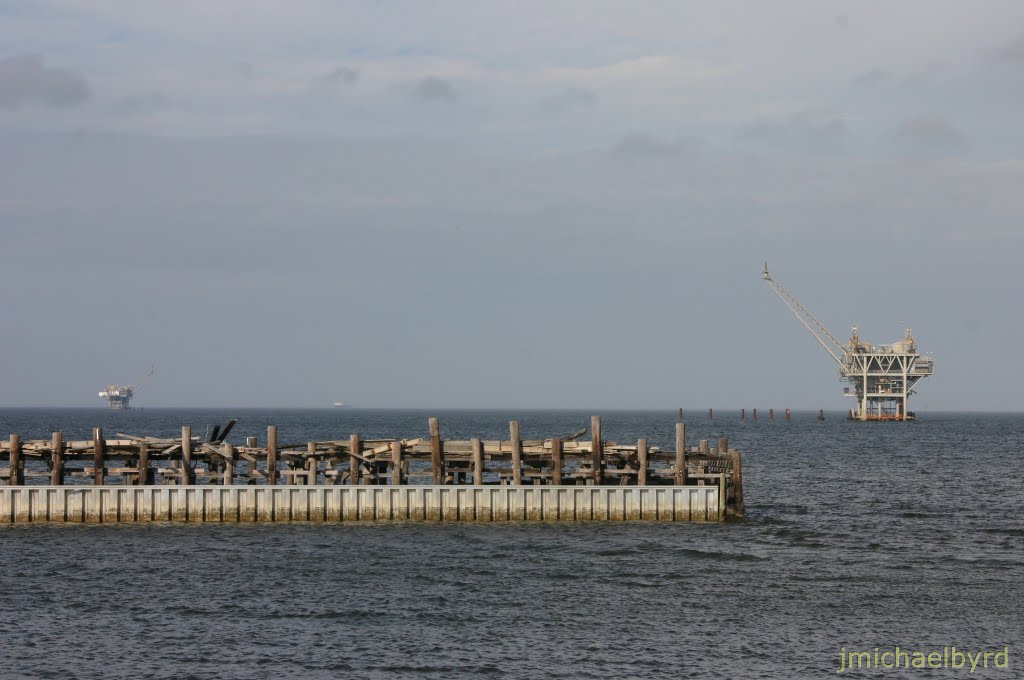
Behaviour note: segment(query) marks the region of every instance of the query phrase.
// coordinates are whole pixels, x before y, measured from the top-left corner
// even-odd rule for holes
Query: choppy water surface
[[[0,677],[66,678],[499,677],[509,678],[706,677],[748,678],[835,677],[839,648],[871,650],[876,647],[993,649],[1009,645],[1010,670],[977,670],[971,677],[1021,677],[1024,672],[1024,499],[1020,458],[1024,450],[1024,415],[926,414],[917,423],[850,424],[837,413],[820,423],[810,414],[754,422],[721,412],[713,422],[687,414],[690,439],[726,437],[743,452],[748,519],[719,525],[616,523],[240,525],[0,526]],[[199,434],[207,424],[239,417],[233,441],[277,423],[283,440],[423,435],[428,415],[439,415],[448,438],[501,438],[511,417],[521,420],[524,438],[567,433],[587,423],[589,412],[179,411],[0,410],[0,436],[16,431],[26,439],[48,437],[51,429],[63,429],[67,438],[85,438],[94,424],[115,431],[171,436],[186,422]],[[675,417],[672,412],[605,412],[605,438],[623,441],[646,436],[670,449]],[[966,670],[874,670],[850,677],[966,677]]]

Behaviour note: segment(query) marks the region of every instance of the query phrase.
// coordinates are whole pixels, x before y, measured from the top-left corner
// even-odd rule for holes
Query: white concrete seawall
[[[64,522],[77,523],[155,522],[276,522],[299,521],[328,522],[379,520],[463,521],[584,520],[721,521],[726,514],[720,485],[635,487],[561,486],[343,486],[170,485],[164,486],[33,486],[0,487],[0,523]]]

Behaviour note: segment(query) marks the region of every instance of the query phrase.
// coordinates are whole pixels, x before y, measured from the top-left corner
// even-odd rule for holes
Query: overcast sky
[[[0,406],[103,406],[96,393],[108,383],[133,383],[156,361],[156,373],[135,399],[138,406],[327,406],[336,399],[360,406],[595,408],[848,408],[834,363],[760,279],[762,263],[842,340],[854,323],[871,343],[893,342],[910,326],[922,351],[935,353],[936,374],[919,385],[916,409],[1024,410],[1018,351],[1024,336],[1024,2],[603,2],[599,1],[417,2],[0,0]]]

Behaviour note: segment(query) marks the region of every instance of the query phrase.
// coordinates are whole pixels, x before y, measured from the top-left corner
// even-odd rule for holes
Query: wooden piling
[[[483,485],[483,447],[480,439],[475,438],[471,440],[472,462],[473,469],[472,472],[474,485]]]
[[[741,420],[745,420],[746,416],[745,412],[745,408],[742,408],[741,411]]]
[[[648,444],[647,439],[642,438],[638,440],[637,448],[638,458],[638,476],[637,485],[646,487],[648,479]]]
[[[785,412],[785,419],[786,421],[790,421],[791,417],[791,409],[786,407]]]
[[[235,447],[231,443],[223,442],[222,447],[224,462],[224,470],[222,480],[222,485],[232,485],[234,481],[235,469],[235,464],[237,455]]]
[[[733,448],[729,453],[732,465],[732,476],[734,487],[734,503],[736,512],[738,516],[744,516],[745,510],[743,492],[742,467],[741,458],[739,451]]]
[[[153,472],[150,468],[149,447],[147,442],[143,440],[139,442],[138,473],[136,481],[136,485],[150,485],[153,481]]]
[[[728,439],[725,437],[720,437],[718,440],[718,448],[717,453],[720,455],[726,455],[728,448]]]
[[[710,407],[708,411],[709,415],[709,419],[713,420],[713,409],[711,408]]]
[[[59,486],[64,484],[63,434],[59,431],[52,432],[51,445],[51,457],[50,484],[53,486]]]
[[[253,459],[248,461],[244,474],[244,476],[249,484],[253,483],[253,480],[258,476],[257,473],[258,468],[256,460],[254,456]],[[257,437],[246,437],[246,442],[245,447],[251,450],[257,448]]]
[[[267,484],[272,486],[277,484],[278,477],[277,462],[277,427],[271,424],[267,429]]]
[[[354,486],[360,484],[360,476],[361,462],[358,457],[361,455],[361,442],[359,434],[351,434],[349,440],[350,462],[350,484]]]
[[[592,416],[591,421],[591,431],[592,459],[594,484],[601,486],[604,482],[604,478],[602,464],[602,458],[603,448],[601,428],[601,420],[600,416]]]
[[[391,444],[392,461],[391,484],[395,486],[401,485],[405,483],[402,473],[402,441],[396,441]]]
[[[182,484],[192,484],[195,482],[194,469],[192,463],[192,452],[191,427],[187,425],[182,427],[182,471]]]
[[[719,518],[724,519],[726,514],[727,504],[727,474],[721,473],[719,476],[719,491],[718,495],[719,501],[719,513],[718,511]]]
[[[102,428],[93,428],[93,484],[100,487],[104,482],[104,462],[105,444]]]
[[[769,418],[770,420],[774,420],[774,410],[775,409],[771,408],[769,410]]]
[[[10,448],[9,453],[9,479],[8,484],[11,486],[19,486],[24,484],[24,469],[22,457],[22,443],[19,435],[15,434],[10,434],[9,443]]]
[[[432,480],[434,485],[440,485],[444,483],[445,476],[444,472],[442,444],[440,436],[440,428],[438,418],[429,418],[428,422],[429,432],[431,443],[431,454]]]
[[[676,424],[675,453],[675,484],[681,486],[686,483],[686,466],[685,443],[685,424],[681,422]]]
[[[519,421],[510,421],[509,427],[510,431],[511,458],[512,466],[512,483],[516,486],[522,485],[522,443],[520,438]]]
[[[306,482],[307,485],[315,485],[318,483],[319,467],[319,460],[314,456],[310,456],[305,460]]]
[[[306,486],[312,486],[316,484],[316,478],[319,473],[319,460],[316,456],[316,441],[311,441],[306,444],[306,458]]]
[[[307,455],[304,466],[306,473],[306,485],[314,485],[317,483],[318,469],[318,460],[316,456],[317,446],[316,442],[307,442]]]
[[[701,439],[698,443],[698,449],[699,453],[706,455],[710,453],[709,440],[707,439]]]
[[[552,470],[552,485],[559,486],[562,482],[563,452],[563,443],[561,438],[553,438],[551,442]]]
[[[821,421],[825,420],[823,409],[819,409],[818,420]]]
[[[755,407],[753,410],[753,420],[756,421],[757,419],[757,410]]]

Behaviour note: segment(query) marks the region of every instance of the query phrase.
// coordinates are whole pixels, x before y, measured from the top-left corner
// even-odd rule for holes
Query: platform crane
[[[887,345],[875,346],[860,340],[858,327],[853,327],[850,340],[844,345],[800,303],[795,297],[770,275],[765,262],[762,278],[829,354],[838,365],[840,378],[854,386],[844,388],[844,396],[857,398],[857,406],[848,412],[851,419],[863,421],[904,421],[914,419],[915,414],[908,409],[910,395],[916,393],[913,389],[917,382],[933,374],[934,360],[918,353],[911,331],[908,327],[904,339]]]
[[[149,372],[134,384],[130,385],[108,385],[104,390],[99,392],[97,396],[107,399],[109,408],[113,410],[126,410],[131,408],[131,400],[137,390],[143,386],[155,372],[155,362]]]

